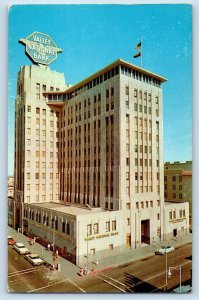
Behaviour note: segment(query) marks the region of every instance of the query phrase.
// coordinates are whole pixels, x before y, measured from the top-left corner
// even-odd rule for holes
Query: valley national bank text
[[[189,218],[188,202],[170,203],[164,201],[163,127],[163,103],[162,86],[168,79],[120,59],[113,62],[73,86],[65,82],[64,74],[50,69],[49,64],[55,60],[61,51],[49,35],[35,32],[25,39],[20,39],[20,43],[25,44],[26,53],[33,63],[29,66],[22,66],[18,72],[15,111],[15,156],[14,179],[14,199],[9,199],[9,216],[13,227],[21,230],[24,234],[36,236],[45,239],[70,256],[77,265],[81,265],[86,254],[103,257],[128,248],[135,249],[151,244],[155,241],[164,241],[176,235],[188,234]]]

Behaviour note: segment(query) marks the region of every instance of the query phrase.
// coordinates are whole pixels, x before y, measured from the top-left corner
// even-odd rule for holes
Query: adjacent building
[[[185,201],[189,203],[189,208],[190,220],[192,217],[192,161],[188,161],[184,162],[173,162],[175,163],[166,162],[164,165],[164,193],[165,199],[166,201],[175,202],[183,202]]]
[[[119,59],[73,86],[66,83],[64,75],[40,64],[21,67],[18,76],[15,116],[15,189],[12,205],[14,227],[27,234],[32,234],[52,243],[67,255],[76,263],[80,265],[85,255],[107,255],[116,249],[137,248],[149,244],[153,241],[166,240],[167,236],[185,233],[188,225],[186,221],[189,217],[188,203],[170,204],[164,202],[163,126],[162,113],[163,106],[162,93],[162,84],[166,81],[164,77]],[[182,211],[182,218],[173,213],[173,211]],[[170,211],[172,211],[172,222],[167,222],[170,217]]]

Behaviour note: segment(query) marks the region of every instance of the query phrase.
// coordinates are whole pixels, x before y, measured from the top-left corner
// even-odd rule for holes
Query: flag
[[[134,57],[135,58],[139,57],[140,55],[141,57],[141,52],[139,52],[135,54]]]
[[[135,50],[137,50],[141,49],[142,44],[141,41],[140,41],[135,48]]]

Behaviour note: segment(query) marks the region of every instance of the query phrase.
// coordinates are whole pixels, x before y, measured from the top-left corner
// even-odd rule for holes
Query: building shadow
[[[162,287],[161,289],[147,282],[146,282],[139,278],[130,274],[125,272],[124,274],[126,289],[127,292],[132,293],[163,293],[164,291],[164,289]]]

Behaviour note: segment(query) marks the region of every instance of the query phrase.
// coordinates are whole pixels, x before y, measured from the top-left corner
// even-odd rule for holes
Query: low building
[[[185,201],[189,203],[189,210],[190,220],[192,217],[192,161],[187,161],[183,163],[181,162],[173,162],[175,163],[166,162],[164,165],[164,193],[165,199],[166,201],[175,202],[180,202]]]
[[[168,239],[175,238],[179,237],[185,234],[188,234],[189,230],[189,203],[187,202],[180,202],[182,203],[176,202],[165,202],[164,209],[164,224],[166,236],[165,237],[166,241]]]

